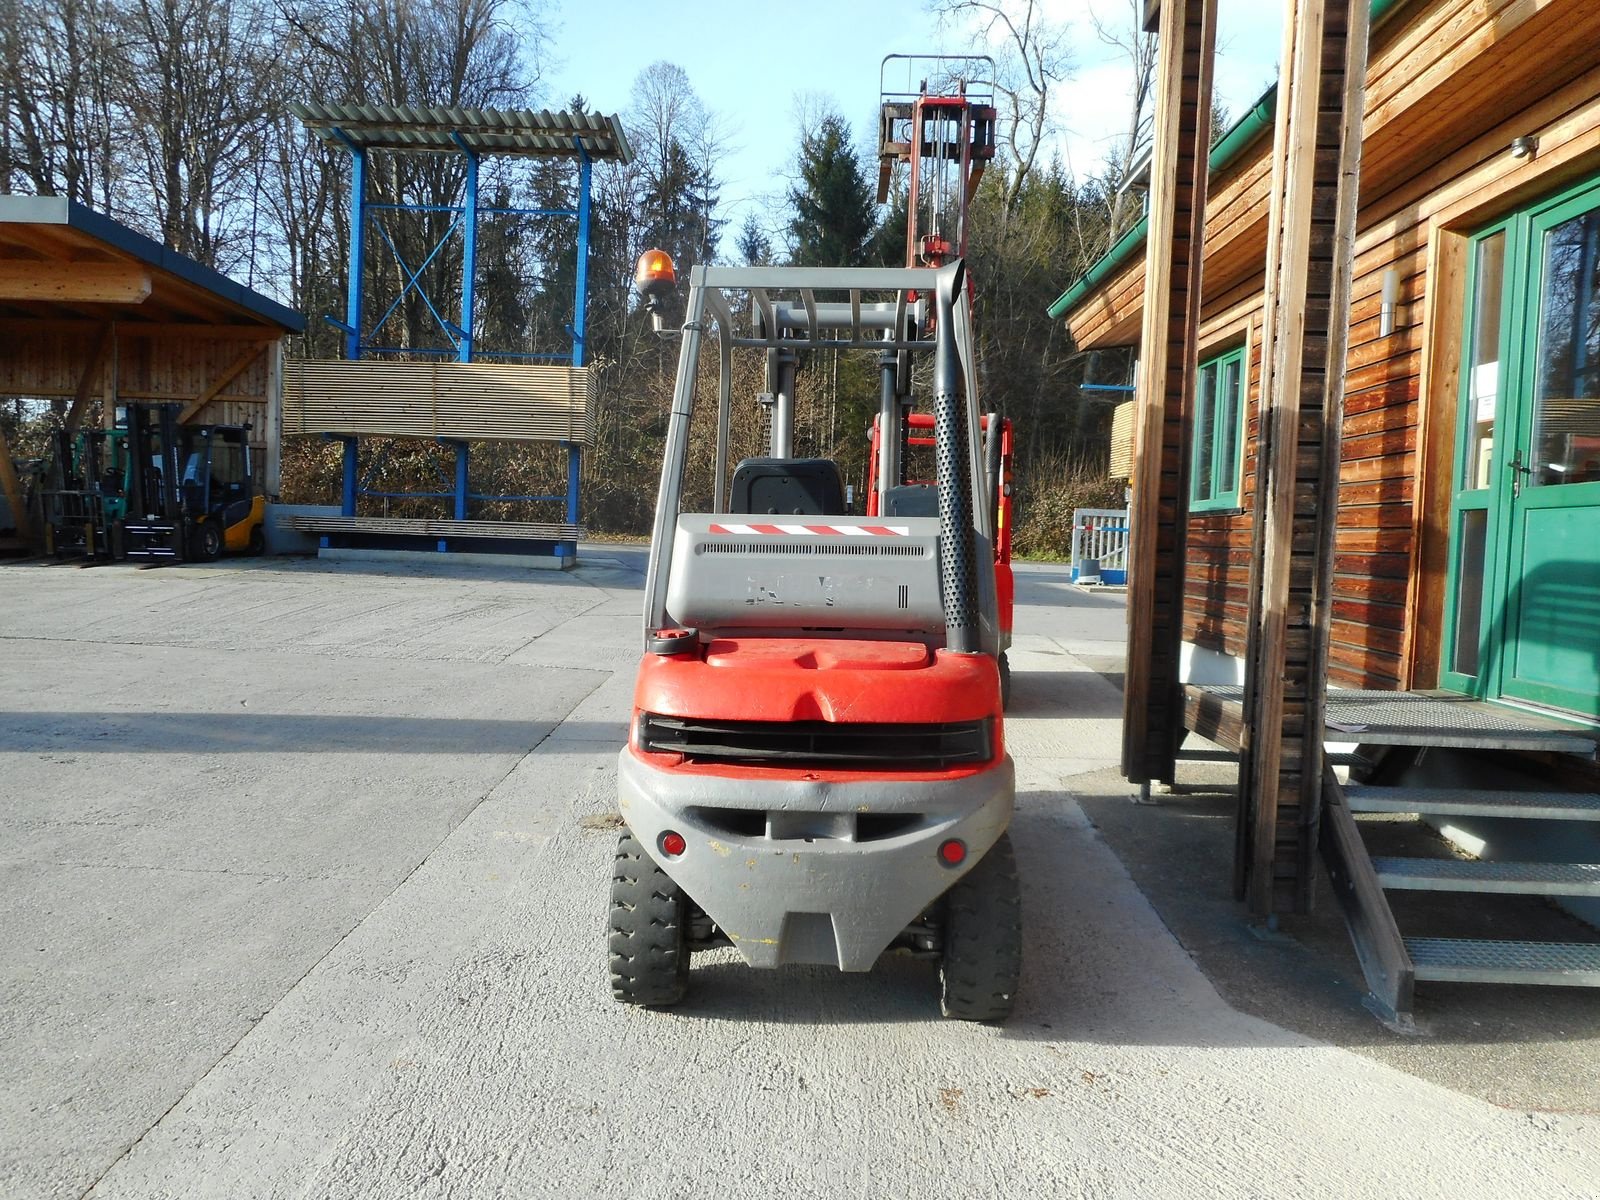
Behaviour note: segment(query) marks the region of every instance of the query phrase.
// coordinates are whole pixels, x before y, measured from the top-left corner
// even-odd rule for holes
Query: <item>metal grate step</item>
[[[1237,764],[1240,760],[1242,752],[1225,749],[1194,748],[1196,749],[1180,749],[1176,755],[1177,762],[1210,763],[1226,763]],[[1327,765],[1336,767],[1353,765],[1362,758],[1359,754],[1347,752],[1325,752],[1324,760]]]
[[[1344,792],[1349,809],[1354,812],[1421,813],[1439,815],[1507,817],[1529,819],[1600,821],[1600,794],[1574,793],[1510,792],[1476,789],[1375,787],[1371,786],[1347,785]]]
[[[1416,979],[1421,980],[1600,987],[1600,944],[1530,942],[1440,938],[1405,938],[1405,946],[1413,961]]]
[[[1381,886],[1391,889],[1578,896],[1600,896],[1600,863],[1542,863],[1390,857],[1373,857],[1372,864]]]

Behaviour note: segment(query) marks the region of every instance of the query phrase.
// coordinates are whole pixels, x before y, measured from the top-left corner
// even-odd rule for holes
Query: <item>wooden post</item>
[[[1206,201],[1216,0],[1164,0],[1159,11],[1159,51],[1143,320],[1138,381],[1129,578],[1129,636],[1124,691],[1123,773],[1131,782],[1172,781],[1184,714],[1179,673],[1189,479],[1187,412],[1196,377],[1204,215]]]
[[[108,322],[102,325],[94,346],[84,366],[74,398],[65,418],[65,424],[68,431],[76,431],[93,392],[93,386],[99,379],[114,337],[114,322]]]
[[[1292,0],[1285,16],[1285,44],[1275,133],[1261,383],[1261,411],[1245,689],[1236,882],[1257,915],[1310,909],[1321,795],[1333,543],[1337,498],[1370,0]]]
[[[283,342],[281,338],[272,342],[268,348],[264,442],[266,460],[263,473],[263,492],[272,502],[278,499],[281,483],[282,394],[283,390]]]
[[[17,534],[24,541],[29,542],[33,540],[32,526],[25,504],[20,481],[16,471],[9,441],[0,429],[0,490],[6,498]]]

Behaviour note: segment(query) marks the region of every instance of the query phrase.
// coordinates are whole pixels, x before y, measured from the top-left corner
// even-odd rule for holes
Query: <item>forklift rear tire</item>
[[[249,535],[246,553],[253,557],[259,557],[265,553],[265,546],[264,527],[259,524],[252,526]]]
[[[998,661],[1002,706],[1003,710],[1008,709],[1012,690],[1011,670],[1007,653],[1003,651],[999,654]]]
[[[205,521],[194,528],[194,540],[197,561],[212,562],[221,558],[223,546],[223,538],[220,526],[213,521]]]
[[[644,851],[632,834],[626,831],[620,837],[615,859],[611,898],[609,948],[610,974],[613,995],[618,1002],[649,1006],[669,1006],[682,1000],[687,992],[690,952],[687,942],[687,897]]]
[[[942,1014],[951,1018],[974,1021],[1000,1021],[1011,1015],[1020,974],[1022,937],[1020,890],[1012,845],[1008,833],[1002,835],[981,861],[946,894],[940,976]]]

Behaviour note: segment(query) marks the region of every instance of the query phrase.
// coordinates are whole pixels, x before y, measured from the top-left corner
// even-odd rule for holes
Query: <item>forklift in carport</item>
[[[226,550],[260,555],[264,548],[264,498],[256,492],[249,440],[250,425],[181,425],[176,404],[128,404],[124,412],[130,468],[124,535],[125,556],[131,560],[174,561],[215,561]]]

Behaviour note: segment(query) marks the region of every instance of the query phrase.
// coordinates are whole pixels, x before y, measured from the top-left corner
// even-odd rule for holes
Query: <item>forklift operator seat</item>
[[[829,459],[746,458],[735,467],[730,489],[729,512],[739,514],[838,516],[846,513],[844,487],[837,464]]]

